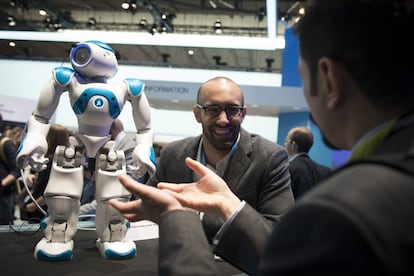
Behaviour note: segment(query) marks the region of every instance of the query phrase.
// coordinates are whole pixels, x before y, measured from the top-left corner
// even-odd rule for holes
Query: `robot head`
[[[74,70],[84,77],[89,79],[98,78],[104,78],[108,79],[113,77],[117,73],[118,65],[116,57],[114,51],[111,47],[104,43],[99,41],[88,41],[79,43],[71,49],[70,56],[70,61]]]

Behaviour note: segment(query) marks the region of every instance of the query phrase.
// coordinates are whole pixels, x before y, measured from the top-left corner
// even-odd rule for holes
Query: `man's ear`
[[[329,110],[337,108],[340,102],[342,96],[344,85],[342,82],[342,66],[330,58],[326,57],[322,57],[318,63],[318,68],[320,84],[320,90],[323,94],[326,100],[326,105]]]
[[[201,112],[200,108],[198,108],[195,104],[193,107],[193,111],[195,118],[198,123],[201,123],[201,115],[200,110]]]

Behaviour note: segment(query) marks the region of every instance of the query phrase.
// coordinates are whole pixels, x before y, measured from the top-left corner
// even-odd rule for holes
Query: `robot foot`
[[[136,253],[136,246],[134,242],[132,241],[126,240],[114,242],[102,242],[99,238],[96,242],[96,246],[98,250],[99,250],[103,258],[117,260],[123,259],[127,259],[135,257]]]
[[[34,256],[37,260],[46,261],[61,261],[68,260],[72,259],[73,255],[73,250],[74,244],[73,240],[66,243],[56,242],[51,242],[44,238],[39,241],[35,248]]]

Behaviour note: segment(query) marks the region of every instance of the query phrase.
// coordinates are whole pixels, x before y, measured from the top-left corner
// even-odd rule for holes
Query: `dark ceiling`
[[[267,37],[266,0],[154,0],[136,0],[136,9],[122,10],[121,5],[124,0],[61,0],[57,1],[47,0],[33,0],[29,1],[17,0],[0,0],[0,30],[13,30],[59,32],[58,28],[69,29],[83,29],[92,28],[103,31],[131,31],[131,36],[138,32],[150,32],[152,27],[156,27],[157,31],[154,36],[161,35],[161,31],[186,34],[204,34],[215,35],[213,26],[215,19],[221,19],[223,24],[223,34],[234,36]],[[263,72],[280,72],[283,49],[265,50],[233,49],[200,47],[192,49],[188,47],[110,44],[118,54],[119,62],[125,64],[210,69]],[[9,47],[10,40],[2,38],[0,42],[0,58],[13,59],[65,60],[74,42],[55,42],[18,40],[15,47]],[[302,1],[278,0],[277,6],[279,20],[284,15],[294,16]],[[43,16],[38,14],[38,9],[44,7],[49,15]],[[279,21],[278,35],[283,35],[283,25]],[[97,22],[93,27],[86,22],[92,18]],[[9,26],[11,16],[16,22],[16,26]],[[143,18],[147,20],[146,24],[139,24]],[[188,50],[194,50],[194,55],[188,55]],[[162,19],[160,14],[165,14],[168,18]]]

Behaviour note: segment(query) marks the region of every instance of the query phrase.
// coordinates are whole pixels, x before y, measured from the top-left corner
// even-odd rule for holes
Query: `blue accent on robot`
[[[74,70],[70,68],[64,67],[55,67],[54,70],[55,78],[58,83],[62,85],[64,85],[68,84],[74,74]]]
[[[42,250],[41,250],[37,252],[37,259],[43,261],[61,261],[68,260],[72,259],[73,255],[73,251],[71,250],[69,250],[61,254],[57,255],[50,255],[45,252]]]
[[[100,41],[94,40],[90,40],[85,42],[90,43],[92,43],[97,45],[102,48],[110,51],[114,53],[116,52],[107,44]]]
[[[140,95],[138,94],[142,93],[144,86],[144,82],[140,81],[140,80],[133,78],[126,78],[125,81],[127,82],[130,92],[135,96]]]
[[[136,249],[132,249],[131,251],[127,252],[124,254],[119,254],[119,253],[109,249],[107,250],[106,250],[104,254],[105,254],[106,258],[109,259],[115,260],[120,259],[118,260],[133,258],[136,254]]]
[[[88,103],[91,98],[91,97],[99,95],[105,97],[109,103],[109,108],[110,116],[114,119],[118,117],[121,111],[120,108],[118,101],[116,97],[111,91],[100,88],[89,88],[82,92],[82,93],[78,99],[74,104],[72,108],[74,109],[75,114],[80,114],[84,113],[87,108]]]

